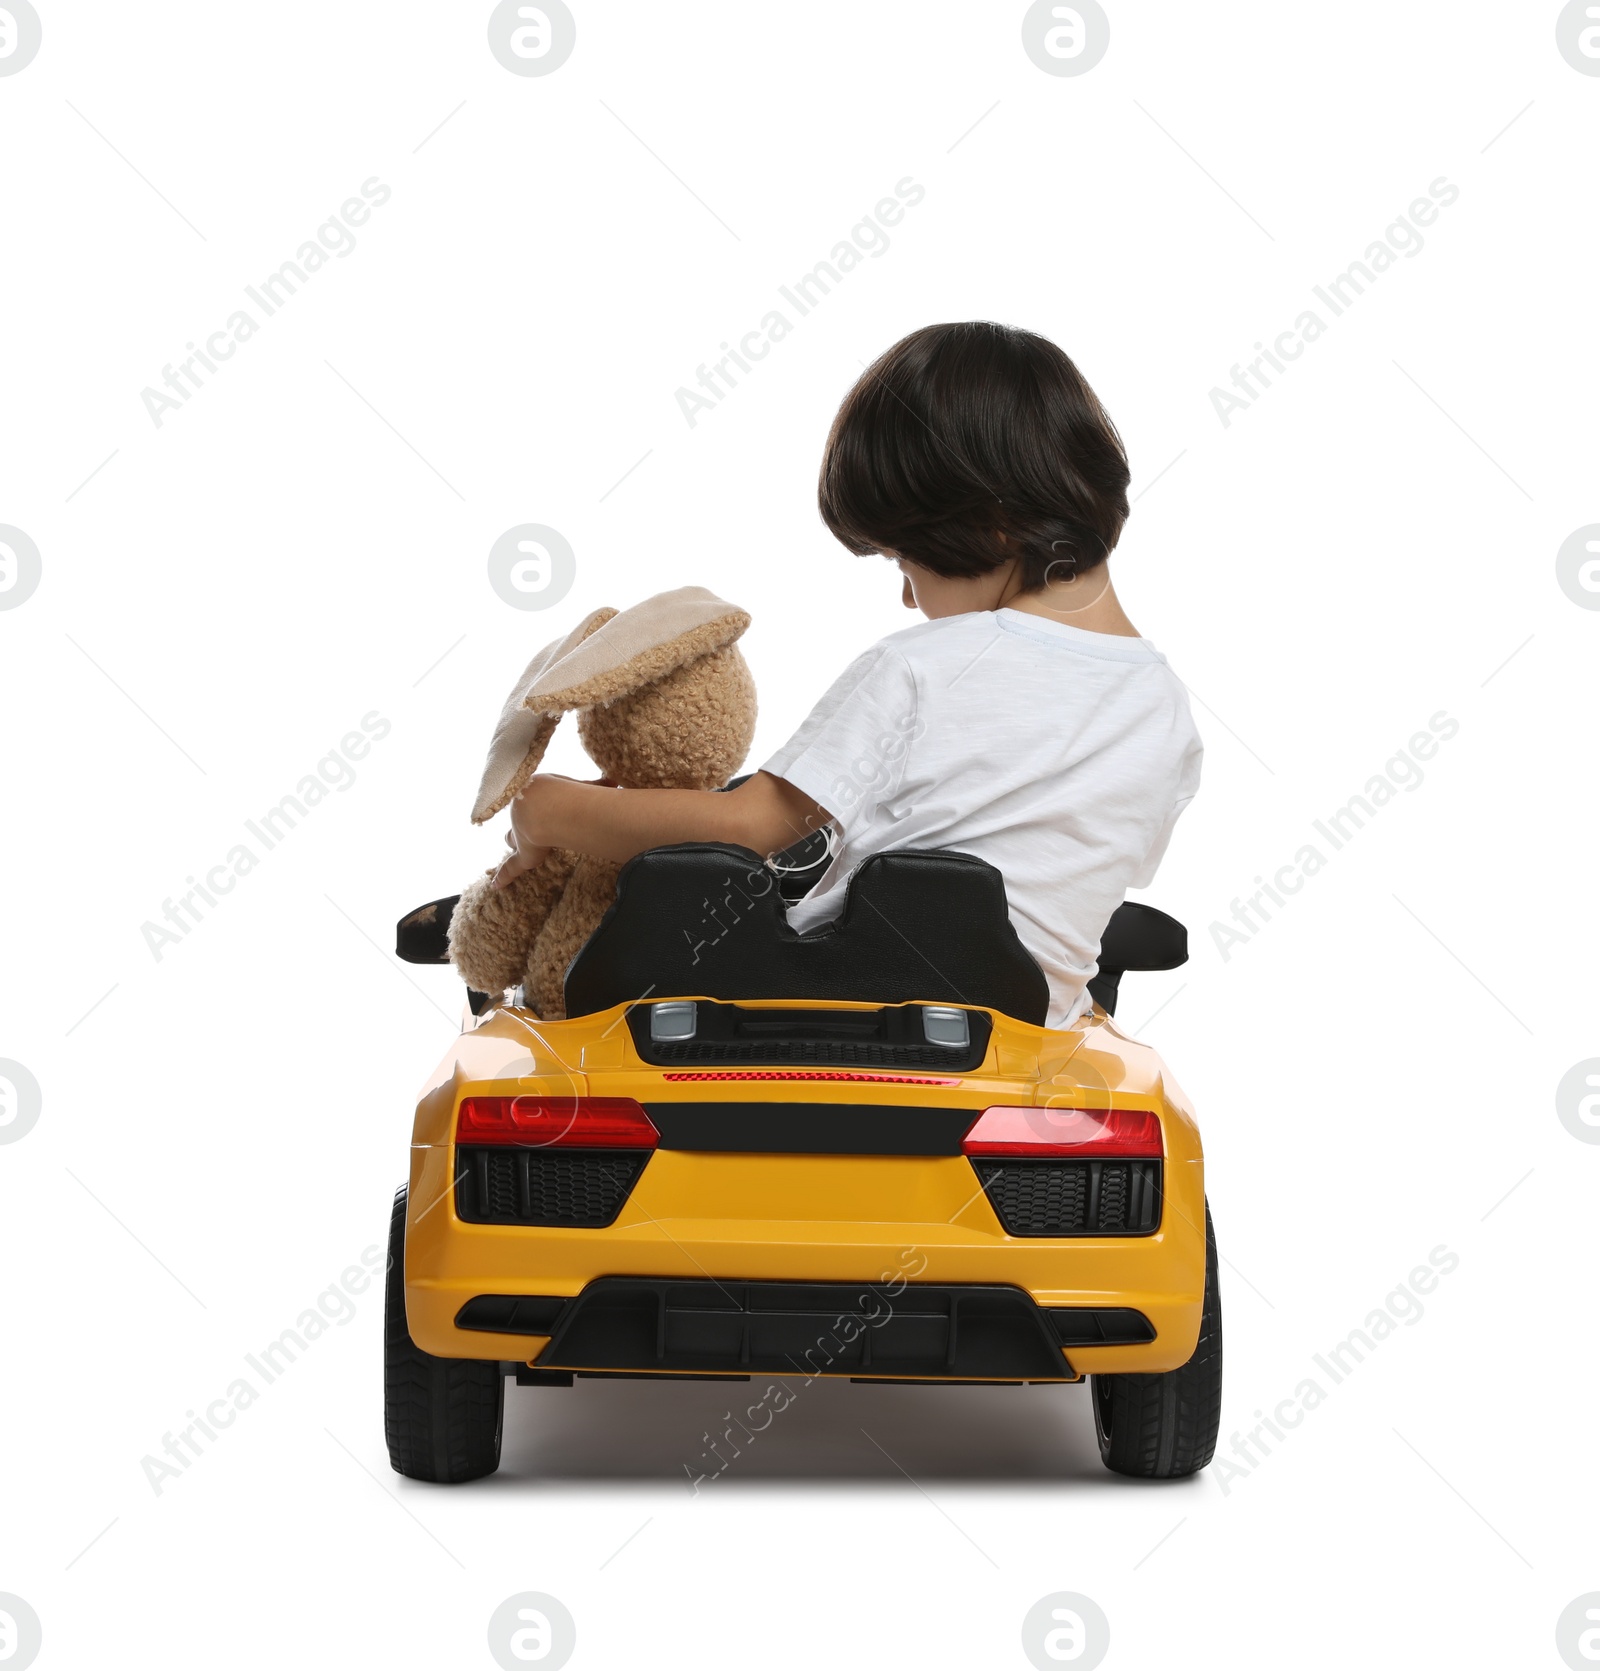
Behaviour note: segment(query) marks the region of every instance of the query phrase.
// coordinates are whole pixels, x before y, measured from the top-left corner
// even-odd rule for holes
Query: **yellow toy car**
[[[505,1383],[570,1386],[576,1376],[694,1376],[758,1382],[761,1400],[782,1402],[814,1375],[916,1383],[1090,1382],[1101,1456],[1113,1471],[1144,1477],[1187,1476],[1211,1460],[1220,1414],[1221,1341],[1216,1252],[1206,1205],[1200,1137],[1191,1110],[1154,1052],[1120,1032],[1111,1016],[1124,969],[1177,967],[1187,956],[1183,927],[1145,905],[1122,905],[1104,935],[1093,1011],[1065,1030],[1046,1029],[1047,983],[1011,927],[999,872],[967,854],[906,851],[875,855],[856,871],[841,920],[799,936],[786,925],[779,874],[745,849],[695,843],[645,852],[622,870],[615,904],[566,974],[567,1020],[542,1021],[511,995],[473,998],[475,1018],[433,1074],[416,1108],[409,1182],[394,1199],[386,1305],[386,1429],[392,1467],[408,1477],[454,1483],[492,1473],[499,1461]],[[411,962],[445,962],[450,899],[401,919],[397,951]]]

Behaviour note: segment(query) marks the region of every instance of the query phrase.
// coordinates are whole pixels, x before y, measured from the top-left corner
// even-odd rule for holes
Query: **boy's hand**
[[[495,889],[503,888],[520,875],[539,866],[549,854],[553,845],[544,835],[542,813],[555,784],[578,781],[551,774],[536,775],[511,804],[511,824],[505,838],[511,851],[495,872],[490,885]],[[616,788],[612,779],[590,780],[601,787]]]
[[[514,824],[506,833],[506,841],[511,850],[496,870],[491,880],[491,888],[497,890],[505,887],[518,876],[539,866],[552,850],[549,845],[524,844],[520,841]]]

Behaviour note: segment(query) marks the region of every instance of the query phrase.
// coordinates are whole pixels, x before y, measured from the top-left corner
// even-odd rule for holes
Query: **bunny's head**
[[[484,823],[513,799],[533,776],[563,713],[576,712],[583,745],[604,776],[624,787],[715,789],[726,783],[744,760],[752,740],[756,711],[754,683],[736,642],[749,625],[749,615],[696,586],[654,596],[626,611],[598,610],[534,659],[504,706],[473,813],[474,822]]]

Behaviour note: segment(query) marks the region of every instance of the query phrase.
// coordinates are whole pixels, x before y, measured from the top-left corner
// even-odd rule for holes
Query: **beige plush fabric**
[[[704,588],[692,586],[657,595],[609,619],[568,653],[549,664],[529,688],[523,705],[543,711],[558,712],[602,705],[641,689],[696,658],[735,642],[750,625],[750,615]]]
[[[529,695],[549,669],[558,664],[599,628],[617,616],[615,609],[602,608],[589,615],[565,636],[544,647],[527,666],[504,705],[495,730],[472,815],[474,823],[482,824],[510,803],[532,777],[557,726],[562,709],[529,704]]]
[[[533,776],[562,713],[577,709],[582,743],[604,776],[624,788],[720,788],[740,768],[752,740],[756,713],[755,687],[736,642],[750,622],[749,614],[697,586],[659,595],[621,613],[600,609],[533,659],[501,713],[473,817],[480,824],[511,802]],[[450,958],[471,987],[491,993],[521,983],[529,1004],[546,1020],[564,1016],[564,973],[615,897],[618,863],[556,849],[537,867],[497,893],[482,876],[464,891],[451,919]]]
[[[448,938],[450,959],[470,989],[496,994],[523,981],[528,961],[530,923],[535,934],[561,896],[579,861],[579,855],[559,849],[552,851],[545,863],[515,878],[504,890],[490,888],[491,870],[465,888],[452,916]]]
[[[526,1000],[542,1019],[564,1018],[564,980],[568,968],[614,900],[621,864],[590,855],[579,856],[569,881],[553,907],[529,953],[523,979]]]
[[[646,686],[706,654],[734,643],[750,624],[750,615],[703,588],[692,586],[661,594],[621,613],[603,608],[585,619],[566,638],[544,648],[523,673],[501,713],[472,815],[474,823],[483,823],[507,806],[533,776],[562,713],[606,704]]]

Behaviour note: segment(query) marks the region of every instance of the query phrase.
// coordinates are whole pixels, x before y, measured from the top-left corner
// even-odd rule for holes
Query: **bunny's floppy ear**
[[[717,789],[727,783],[750,749],[756,714],[755,686],[736,642],[750,622],[747,613],[696,587],[652,597],[607,623],[570,660],[586,661],[605,648],[608,662],[603,672],[590,674],[572,694],[586,703],[578,717],[580,740],[604,777],[631,788]]]
[[[495,730],[471,819],[476,824],[485,823],[517,796],[536,772],[565,706],[528,700],[544,675],[618,614],[614,609],[602,608],[592,613],[563,638],[548,645],[535,656],[516,683],[503,708]]]
[[[691,586],[656,595],[622,612],[604,608],[591,614],[565,638],[545,648],[525,670],[501,712],[472,817],[475,823],[485,823],[520,793],[534,775],[563,712],[606,706],[652,685],[701,658],[731,647],[751,623],[749,614],[700,587]]]
[[[526,688],[523,705],[550,713],[605,706],[654,684],[693,661],[732,645],[750,625],[750,614],[699,586],[690,586],[656,595],[608,619],[564,654],[551,660]]]

